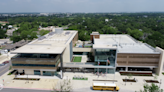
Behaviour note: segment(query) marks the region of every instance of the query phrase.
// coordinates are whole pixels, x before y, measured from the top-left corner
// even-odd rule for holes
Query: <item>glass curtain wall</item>
[[[102,74],[106,73],[106,69],[104,68],[98,68],[100,69],[95,68],[94,70],[96,74],[97,73],[99,69],[99,74],[104,73]],[[108,68],[107,71],[107,73],[114,74],[115,71],[113,70],[116,68]]]
[[[95,52],[95,62],[97,62],[97,66],[99,61],[99,65],[102,66],[106,66],[106,65],[115,67],[116,54],[116,50],[104,49],[96,49]],[[107,65],[107,60],[109,60],[108,63]]]

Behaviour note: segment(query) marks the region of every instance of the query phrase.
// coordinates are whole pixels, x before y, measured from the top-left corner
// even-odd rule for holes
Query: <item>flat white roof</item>
[[[111,35],[113,34],[100,34],[100,38],[94,38],[94,42],[93,49],[97,49],[95,48],[97,47],[101,48],[101,45],[103,45],[102,48],[109,46],[110,45],[111,47],[112,45],[111,50],[114,46],[117,47],[118,53],[138,53],[153,54],[158,54],[161,52],[156,52],[155,48],[154,48],[149,45],[145,43],[140,42],[136,40],[130,36],[125,34]]]
[[[107,86],[116,87],[116,84],[114,83],[93,83],[93,86]]]
[[[51,32],[53,33],[49,33],[45,35],[44,36],[37,39],[31,42],[26,45],[19,48],[14,51],[10,52],[14,54],[19,53],[44,53],[55,54],[59,54],[63,52],[66,47],[67,44],[69,44],[77,33],[77,31],[63,31],[59,33]]]

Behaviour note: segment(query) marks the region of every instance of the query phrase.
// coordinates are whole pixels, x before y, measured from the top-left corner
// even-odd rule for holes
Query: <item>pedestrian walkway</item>
[[[55,76],[46,76],[34,75],[17,75],[14,77],[19,78],[37,78],[50,79],[61,79],[59,77]]]
[[[11,58],[12,57],[16,55],[17,54],[10,54],[10,52],[7,56],[7,54],[0,55],[0,64],[4,62],[5,61],[9,61]]]

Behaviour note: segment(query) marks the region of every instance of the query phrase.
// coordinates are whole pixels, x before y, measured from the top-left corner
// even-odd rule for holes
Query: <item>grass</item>
[[[84,46],[87,48],[92,48],[92,46]]]
[[[88,78],[81,78],[83,79],[79,78],[73,78],[73,80],[88,80]]]
[[[81,62],[81,58],[83,57],[74,57],[73,63],[74,62]]]

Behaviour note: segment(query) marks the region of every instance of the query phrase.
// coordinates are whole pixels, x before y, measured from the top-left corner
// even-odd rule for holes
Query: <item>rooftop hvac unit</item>
[[[38,40],[42,40],[46,38],[45,36],[42,36],[38,38]]]
[[[55,33],[58,34],[62,34],[63,30],[63,28],[55,28]]]

